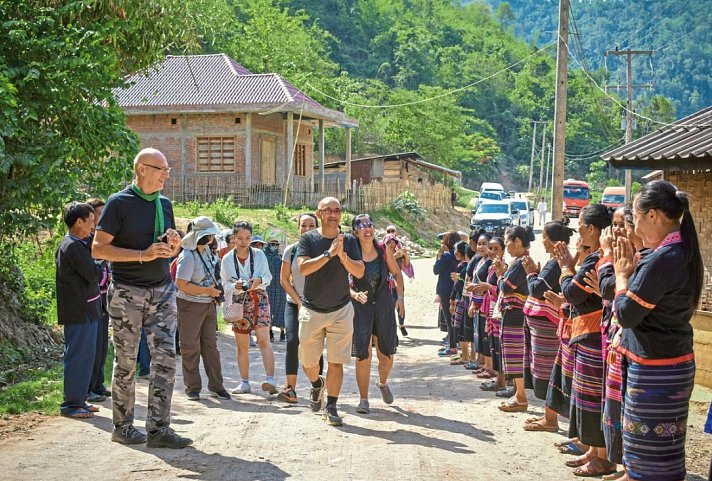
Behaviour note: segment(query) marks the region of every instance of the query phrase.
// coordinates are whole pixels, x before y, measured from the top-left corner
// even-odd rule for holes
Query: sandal
[[[450,365],[462,365],[466,362],[460,359],[454,359],[450,361]]]
[[[576,468],[571,472],[575,475],[581,477],[595,477],[612,474],[616,472],[616,465],[600,458],[596,457],[584,465]]]
[[[545,424],[538,422],[531,423],[525,423],[523,429],[526,431],[531,431],[552,432],[558,432],[559,428],[558,426],[549,426]]]
[[[94,417],[93,413],[83,408],[75,408],[68,411],[60,413],[62,416],[74,419],[88,419]]]
[[[497,373],[491,370],[485,369],[484,370],[477,374],[476,375],[477,378],[484,379],[489,379],[497,376]]]
[[[526,412],[528,408],[528,403],[521,403],[517,401],[516,397],[511,397],[506,401],[502,403],[498,406],[498,409],[504,412]]]
[[[580,456],[586,453],[581,449],[573,442],[570,442],[562,446],[557,447],[560,453],[564,454],[568,454],[576,456]]]
[[[494,392],[498,391],[502,389],[499,385],[498,387],[496,380],[491,380],[489,381],[484,382],[480,385],[480,389],[484,391]]]
[[[587,456],[588,455],[581,455],[569,460],[565,461],[565,465],[572,468],[575,468],[583,466],[589,463],[590,462]]]
[[[100,408],[97,406],[90,404],[85,404],[83,407],[84,410],[94,413],[99,412]]]
[[[475,362],[473,361],[468,362],[470,363],[465,364],[464,368],[468,370],[473,370],[478,371],[480,370],[480,366]]]

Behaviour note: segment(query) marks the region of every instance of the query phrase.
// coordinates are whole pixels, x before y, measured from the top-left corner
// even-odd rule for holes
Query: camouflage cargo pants
[[[175,334],[177,321],[176,292],[175,285],[171,282],[167,285],[154,288],[146,288],[114,283],[110,284],[108,310],[112,322],[115,357],[113,370],[112,393],[113,423],[117,427],[134,423],[135,388],[135,373],[141,329],[146,333],[152,360],[148,396],[146,430],[150,432],[170,424],[170,411],[176,371]]]

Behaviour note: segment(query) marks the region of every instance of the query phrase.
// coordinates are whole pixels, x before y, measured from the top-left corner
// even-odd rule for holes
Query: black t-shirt
[[[149,247],[154,241],[155,203],[141,198],[129,188],[110,196],[103,210],[96,229],[114,236],[112,245],[122,248],[138,250],[143,250]],[[118,283],[141,287],[159,287],[172,281],[169,270],[170,259],[161,258],[150,261],[144,261],[142,264],[136,261],[126,262],[112,262],[112,271],[113,279]],[[160,196],[163,212],[165,229],[171,228],[175,229],[174,217],[171,202],[166,197]]]
[[[310,275],[306,276],[303,297],[303,304],[308,308],[317,312],[326,313],[336,311],[350,302],[350,297],[348,273],[338,258],[334,257],[317,271]],[[333,240],[322,236],[317,229],[301,235],[298,246],[298,255],[310,258],[315,258],[320,256],[331,247]],[[362,259],[357,239],[349,234],[344,234],[344,250],[350,259],[357,260]]]

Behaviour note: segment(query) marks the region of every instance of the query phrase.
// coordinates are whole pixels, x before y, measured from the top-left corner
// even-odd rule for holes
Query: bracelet
[[[398,297],[397,300],[404,300],[404,298],[402,297]]]
[[[142,260],[142,251],[140,250],[138,250],[139,256],[138,262],[141,264],[143,263]]]

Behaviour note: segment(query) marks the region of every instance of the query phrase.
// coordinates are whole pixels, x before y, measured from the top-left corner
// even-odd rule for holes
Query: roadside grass
[[[478,191],[468,189],[460,186],[456,186],[455,189],[457,194],[457,198],[456,205],[467,209],[471,209],[474,205],[476,199],[479,195]]]
[[[19,414],[29,412],[37,412],[50,415],[58,415],[60,405],[63,399],[63,368],[61,364],[48,369],[39,369],[24,373],[25,380],[19,383],[7,386],[0,391],[0,415],[13,414]]]

